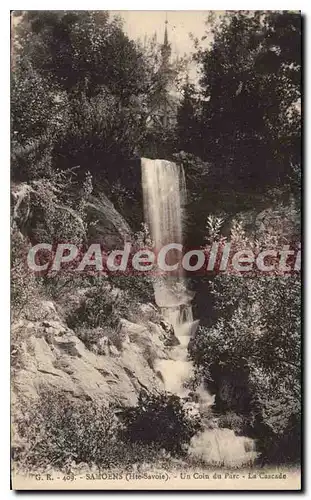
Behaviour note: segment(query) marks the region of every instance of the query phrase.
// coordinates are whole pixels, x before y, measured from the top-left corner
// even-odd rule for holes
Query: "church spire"
[[[166,16],[165,26],[164,41],[164,46],[168,46],[168,40],[167,25],[168,23],[167,18]]]
[[[167,24],[168,26],[167,14],[166,16],[165,25],[164,40],[161,51],[162,55],[162,64],[167,67],[168,65],[171,53],[171,48],[170,44],[168,40],[168,35]]]

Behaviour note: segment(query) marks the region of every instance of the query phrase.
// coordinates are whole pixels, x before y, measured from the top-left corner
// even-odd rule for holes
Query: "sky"
[[[135,39],[139,38],[143,39],[145,35],[151,36],[156,32],[159,43],[163,41],[166,16],[168,23],[168,36],[171,43],[173,53],[181,56],[185,53],[189,54],[193,49],[193,43],[188,36],[191,31],[195,36],[200,37],[204,35],[206,28],[204,24],[209,11],[116,11],[112,11],[112,13],[116,13],[123,17],[125,30],[131,38]]]
[[[168,22],[168,39],[171,44],[173,56],[182,56],[185,54],[189,55],[194,51],[193,42],[189,36],[189,32],[199,39],[206,34],[208,38],[204,41],[204,45],[208,45],[212,37],[204,23],[210,11],[111,11],[112,15],[116,14],[120,15],[124,22],[124,28],[130,38],[135,40],[139,39],[143,40],[145,36],[152,37],[156,31],[158,43],[163,43],[165,24],[166,17]],[[190,78],[196,80],[196,68],[192,64],[189,68]],[[220,11],[213,11],[219,14]]]

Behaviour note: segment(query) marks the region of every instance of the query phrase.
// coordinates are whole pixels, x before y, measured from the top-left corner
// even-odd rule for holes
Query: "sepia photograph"
[[[16,10],[10,12],[11,48],[10,52],[11,254],[11,430],[11,489],[16,490],[138,490],[298,491],[302,488],[301,413],[301,284],[302,140],[301,136],[302,12],[279,10],[170,10],[166,11]]]

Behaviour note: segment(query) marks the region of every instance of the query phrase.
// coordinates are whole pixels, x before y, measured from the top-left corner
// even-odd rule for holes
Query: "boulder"
[[[173,326],[169,323],[164,320],[160,320],[160,325],[163,330],[164,334],[163,340],[165,345],[171,347],[173,347],[179,345],[180,343],[178,339],[175,334]]]
[[[108,250],[113,250],[117,248],[123,248],[125,241],[130,241],[131,239],[132,232],[129,226],[123,217],[115,208],[112,202],[102,193],[98,197],[91,196],[86,204],[86,208],[90,225],[89,228],[88,238],[91,243],[95,242],[103,245]]]

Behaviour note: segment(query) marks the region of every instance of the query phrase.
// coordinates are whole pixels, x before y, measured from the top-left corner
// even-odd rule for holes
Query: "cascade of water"
[[[183,212],[186,196],[185,176],[183,170],[174,163],[166,160],[152,160],[142,157],[142,179],[145,219],[149,225],[156,252],[160,250],[165,245],[172,243],[182,244],[183,236],[182,226]],[[194,333],[198,325],[198,321],[193,321],[191,301],[193,296],[187,289],[181,265],[174,276],[162,275],[160,280],[156,280],[154,284],[155,301],[160,308],[165,319],[173,326],[175,334],[179,341],[179,345],[171,349],[171,359],[159,360],[156,364],[156,369],[160,371],[164,381],[166,390],[186,399],[191,391],[186,388],[185,384],[193,374],[193,363],[188,360],[187,349],[190,338]],[[204,431],[193,438],[189,452],[199,457],[216,463],[228,465],[241,465],[252,461],[256,455],[250,439],[237,436],[230,429],[211,428],[207,425]],[[208,414],[215,399],[201,385],[196,392],[201,415]],[[168,264],[174,264],[181,258],[179,254],[171,250],[166,260]]]
[[[151,160],[142,158],[142,179],[144,202],[145,218],[149,225],[156,252],[169,243],[182,244],[183,237],[182,224],[183,207],[186,199],[185,179],[183,169],[172,162],[164,160]],[[161,280],[156,280],[154,284],[155,299],[164,317],[174,327],[174,332],[180,343],[172,351],[172,360],[158,360],[157,367],[163,375],[166,389],[182,396],[186,395],[184,384],[192,374],[193,368],[192,363],[187,360],[187,348],[191,332],[194,328],[191,304],[192,295],[187,291],[181,265],[174,276],[161,276]],[[170,264],[176,263],[181,256],[171,250],[167,257]]]
[[[174,163],[166,160],[152,160],[142,157],[142,178],[145,218],[149,225],[156,252],[160,251],[164,246],[172,243],[177,244],[182,244],[183,238],[182,224],[183,210],[186,198],[186,191],[184,171]],[[174,275],[162,275],[160,279],[155,281],[154,285],[155,299],[158,306],[162,308],[163,316],[173,325],[177,337],[186,330],[184,325],[192,322],[191,295],[187,290],[184,279],[182,266],[180,264]],[[166,260],[167,264],[176,264],[180,258],[180,253],[173,249],[167,255]]]
[[[182,243],[182,209],[184,205],[186,196],[185,179],[183,171],[175,163],[164,160],[151,160],[146,158],[142,158],[142,179],[144,199],[145,216],[148,221],[156,248],[160,248],[164,245],[170,243]]]

